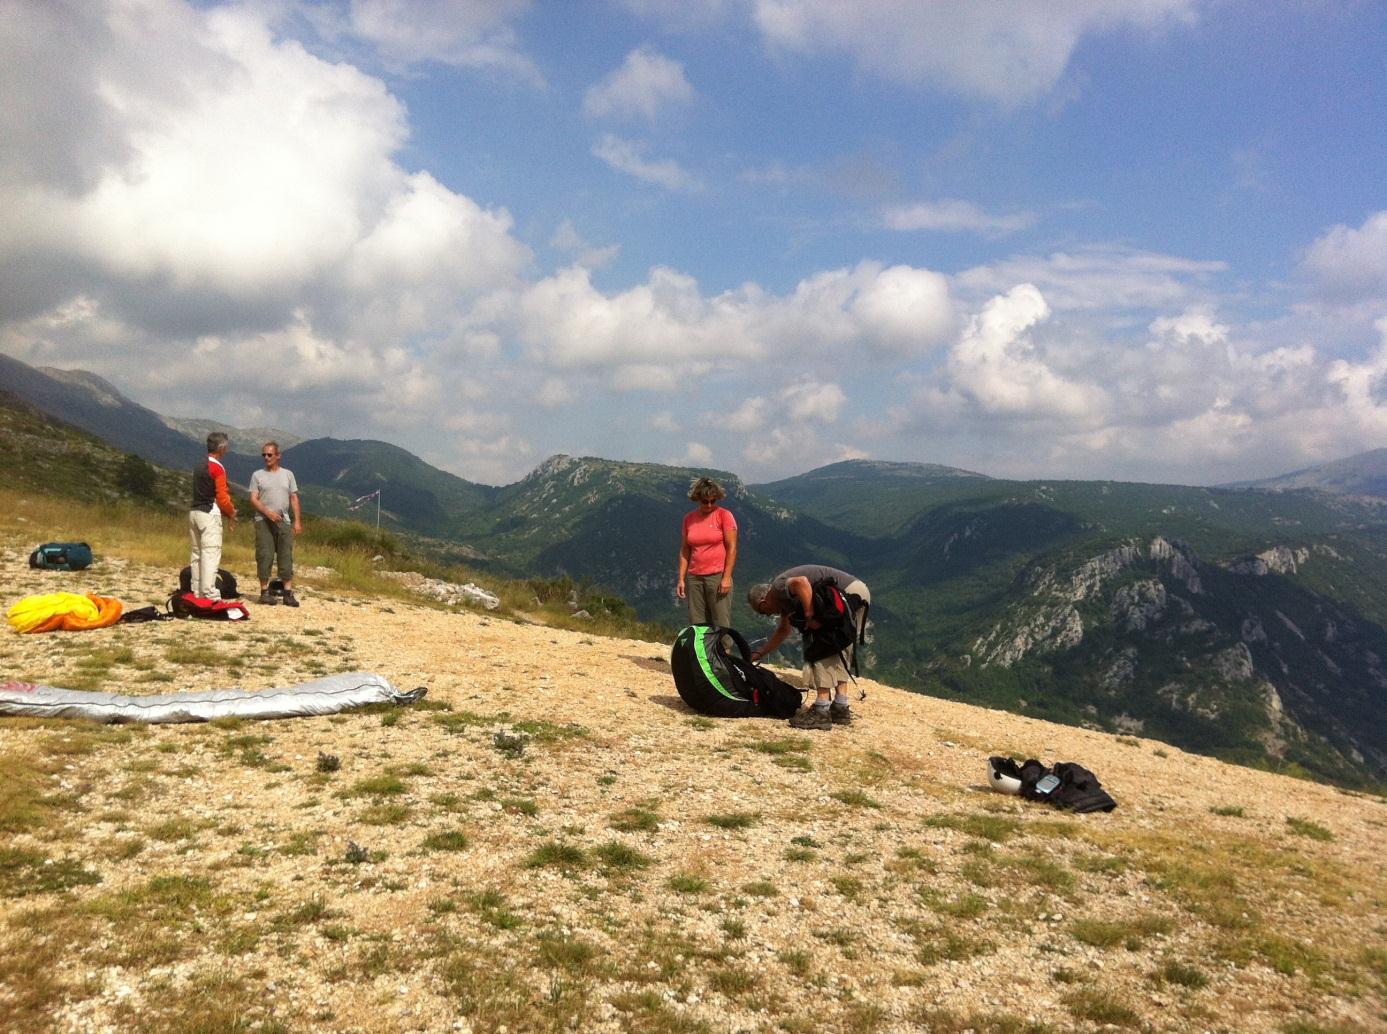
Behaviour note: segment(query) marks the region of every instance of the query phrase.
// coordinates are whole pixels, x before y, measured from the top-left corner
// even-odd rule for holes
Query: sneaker
[[[271,606],[277,605],[278,601],[275,596],[274,596],[268,592],[261,592],[258,598],[258,603],[262,605]]]
[[[282,598],[282,602],[287,606],[296,608],[300,606],[299,602],[292,590],[286,590]]]
[[[788,723],[793,728],[807,730],[819,730],[826,731],[831,729],[833,722],[829,712],[829,708],[811,706],[803,709],[791,718]]]
[[[844,725],[852,725],[854,718],[850,705],[846,702],[841,703],[834,701],[830,707],[830,716],[833,724]]]

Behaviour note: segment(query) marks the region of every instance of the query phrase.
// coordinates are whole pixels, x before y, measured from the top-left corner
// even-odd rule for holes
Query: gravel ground
[[[966,1030],[1387,1031],[1387,890],[1380,878],[1387,819],[1382,799],[1223,764],[1147,740],[1080,730],[900,691],[865,680],[857,725],[806,735],[773,721],[699,719],[676,697],[663,646],[553,629],[477,612],[350,596],[319,570],[303,584],[301,609],[255,607],[247,624],[170,622],[0,640],[3,676],[129,693],[288,685],[342,669],[377,671],[401,688],[428,687],[423,708],[256,724],[97,730],[79,723],[0,723],[0,762],[43,774],[43,820],[13,824],[0,915],[0,1029],[354,1031],[556,1030],[863,1031]],[[1121,806],[1112,814],[1073,816],[988,791],[984,759],[995,752],[1079,762],[1096,772]],[[116,594],[132,607],[163,600],[172,577],[113,559],[77,574],[29,572],[18,548],[0,553],[1,603],[56,589]],[[50,892],[38,877],[69,864],[90,877]]]

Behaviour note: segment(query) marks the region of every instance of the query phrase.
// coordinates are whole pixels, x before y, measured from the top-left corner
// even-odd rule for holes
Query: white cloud
[[[1312,244],[1305,255],[1301,268],[1321,293],[1332,300],[1343,302],[1387,300],[1387,210],[1370,215],[1357,229],[1340,224],[1332,228]]]
[[[1205,302],[1210,294],[1210,281],[1228,267],[1221,261],[1195,260],[1113,245],[1091,245],[1070,251],[1056,252],[1044,257],[1021,255],[961,272],[953,280],[961,292],[976,296],[1004,293],[1020,282],[1035,284],[1056,311],[1076,310],[1169,309]]]
[[[535,400],[541,405],[547,408],[554,408],[572,402],[575,396],[570,384],[566,380],[555,377],[551,377],[544,380],[535,396]]]
[[[20,75],[49,85],[32,93],[34,104],[6,106],[8,124],[20,139],[46,136],[57,150],[71,152],[64,133],[93,134],[106,142],[101,161],[74,179],[43,163],[10,163],[0,177],[0,207],[15,217],[0,221],[0,256],[24,255],[32,280],[0,284],[0,311],[21,318],[82,295],[120,321],[168,334],[259,332],[303,318],[320,331],[349,338],[394,340],[428,330],[447,331],[446,316],[484,292],[511,286],[530,252],[511,236],[511,218],[446,189],[426,173],[407,174],[392,158],[407,136],[404,107],[376,80],[345,64],[327,64],[291,42],[276,42],[251,8],[225,7],[202,12],[170,0],[147,0],[105,20],[83,39],[76,61],[38,47],[20,66]],[[76,110],[71,119],[53,119],[42,96],[65,96]],[[11,31],[0,28],[0,46],[11,52]],[[44,41],[73,39],[48,27]]]
[[[1359,440],[1387,441],[1387,316],[1376,321],[1375,326],[1381,338],[1378,348],[1364,361],[1357,364],[1344,359],[1333,362],[1328,370],[1328,380],[1336,389],[1342,403],[1342,413],[1359,431]]]
[[[672,159],[652,160],[644,156],[644,145],[624,139],[613,134],[606,134],[592,147],[592,154],[617,171],[625,173],[643,181],[653,183],[675,192],[696,192],[703,189],[701,182]]]
[[[1150,330],[1156,338],[1168,337],[1184,341],[1198,341],[1212,344],[1227,341],[1229,330],[1227,325],[1216,322],[1213,310],[1207,307],[1201,307],[1186,311],[1176,316],[1159,317],[1151,323]]]
[[[689,442],[684,456],[684,463],[693,466],[707,466],[713,462],[713,451],[706,445],[696,442]]]
[[[864,332],[872,342],[889,351],[905,354],[925,352],[947,336],[953,327],[954,319],[947,278],[931,271],[904,266],[894,266],[882,271],[860,289],[852,304],[852,312],[860,319]]]
[[[845,395],[837,384],[829,383],[802,382],[786,387],[779,396],[789,419],[800,422],[832,422],[837,420],[847,400]]]
[[[550,241],[550,246],[563,253],[570,256],[575,264],[590,269],[601,268],[609,264],[619,255],[621,248],[616,244],[600,248],[592,246],[580,235],[571,219],[565,218],[559,225]]]
[[[722,425],[729,430],[740,433],[749,433],[761,430],[767,424],[769,407],[767,400],[759,395],[744,399],[734,411],[722,419]]]
[[[622,374],[614,384],[654,389],[663,382],[675,388],[685,379],[712,368],[773,358],[808,366],[839,367],[858,358],[922,355],[947,339],[955,323],[946,279],[932,271],[866,262],[855,267],[815,274],[786,295],[775,296],[752,284],[708,298],[691,276],[658,266],[643,284],[609,295],[595,288],[589,270],[574,266],[538,281],[523,292],[518,302],[518,336],[538,358],[562,368],[642,366],[644,372]]]
[[[855,446],[839,443],[833,446],[833,452],[829,462],[840,462],[850,460],[862,460],[871,458],[869,453]]]
[[[511,24],[531,7],[530,0],[350,0],[346,16],[340,23],[333,21],[334,8],[310,8],[310,17],[330,32],[345,32],[374,46],[385,60],[404,66],[427,61],[497,71],[541,87],[544,78],[530,58],[523,53]]]
[[[1036,213],[1024,211],[1002,214],[987,213],[970,202],[954,199],[925,202],[887,208],[882,214],[882,225],[887,229],[900,231],[977,232],[987,235],[998,235],[1016,232],[1033,226],[1036,221]]]
[[[1083,417],[1102,405],[1102,394],[1094,388],[1066,379],[1048,366],[1029,336],[1030,329],[1050,316],[1050,309],[1040,291],[1030,284],[1019,285],[1005,295],[991,299],[970,321],[948,357],[949,389],[962,395],[982,411],[991,415],[1035,417],[1040,416]]]
[[[652,430],[665,433],[674,434],[679,433],[681,426],[670,411],[665,410],[653,414],[647,422],[647,426]]]
[[[845,52],[868,70],[901,83],[932,85],[968,96],[1009,104],[1033,101],[1049,95],[1061,81],[1077,46],[1086,35],[1127,29],[1150,32],[1193,22],[1196,0],[1082,0],[1061,4],[1032,3],[1027,0],[963,3],[904,0],[753,0],[754,20],[769,43],[780,49],[804,52],[823,50]]]
[[[663,108],[673,105],[688,105],[692,100],[695,92],[686,77],[681,63],[659,53],[649,46],[643,46],[629,52],[621,66],[585,92],[582,111],[590,117],[642,118],[652,123]]]

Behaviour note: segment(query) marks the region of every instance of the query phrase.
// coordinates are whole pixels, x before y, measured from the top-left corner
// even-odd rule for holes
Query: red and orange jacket
[[[229,494],[225,470],[221,462],[215,457],[209,455],[205,466],[195,467],[193,471],[193,489],[191,509],[197,511],[211,513],[214,506],[225,516],[230,517],[235,515],[236,511]]]

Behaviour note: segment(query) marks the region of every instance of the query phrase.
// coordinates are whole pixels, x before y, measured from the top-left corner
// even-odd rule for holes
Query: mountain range
[[[1384,451],[1263,482],[1217,488],[1090,481],[1012,481],[939,465],[849,460],[771,483],[747,485],[735,473],[567,456],[553,456],[515,484],[498,487],[470,483],[386,442],[312,439],[283,450],[310,511],[346,517],[350,500],[381,489],[381,525],[464,546],[475,566],[506,576],[571,575],[624,596],[643,617],[678,624],[683,611],[671,594],[679,527],[690,479],[705,472],[724,483],[740,528],[739,587],[809,560],[857,573],[872,586],[874,638],[867,655],[875,676],[908,688],[1065,722],[1152,736],[1221,757],[1361,785],[1387,783],[1387,484],[1380,475]],[[200,458],[208,422],[170,421],[128,399],[103,379],[78,371],[39,370],[0,355],[0,387],[33,408],[157,464],[187,469]],[[756,637],[769,629],[737,598],[733,622]],[[259,464],[256,455],[233,454],[227,467],[241,484]],[[226,428],[234,439],[258,442],[264,430]]]

